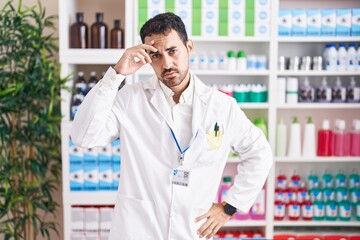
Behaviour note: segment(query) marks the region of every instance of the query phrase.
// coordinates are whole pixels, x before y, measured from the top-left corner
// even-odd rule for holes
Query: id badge
[[[190,175],[190,171],[185,169],[177,168],[173,170],[172,183],[172,184],[181,186],[188,187],[189,183]]]

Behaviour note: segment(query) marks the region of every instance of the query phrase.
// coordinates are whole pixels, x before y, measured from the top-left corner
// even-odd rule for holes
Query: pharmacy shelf
[[[220,70],[212,70],[208,69],[210,70],[192,70],[190,71],[196,75],[211,76],[269,76],[270,72],[268,70],[258,71],[246,71],[242,72],[240,71]],[[149,76],[154,74],[154,71],[150,69],[144,67],[144,69],[138,71],[137,74],[142,75],[149,75]]]
[[[279,76],[356,76],[360,75],[360,71],[325,71],[327,70],[319,71],[311,71],[313,70],[307,71],[301,71],[303,70],[295,71],[286,70],[282,71],[278,71],[277,74]]]
[[[303,37],[278,37],[278,42],[283,43],[289,43],[293,42],[295,43],[299,43],[310,42],[308,43],[317,42],[329,43],[340,42],[358,42],[360,41],[360,37],[358,36],[340,37],[342,36],[326,37],[320,37],[322,36],[315,37],[305,36]]]
[[[279,105],[278,104],[277,109],[360,109],[360,103],[298,103],[296,104],[285,104]]]
[[[63,200],[68,202],[65,203],[72,205],[114,205],[115,203],[116,198],[117,194],[117,191],[95,191],[91,192],[87,191],[80,191],[78,192],[70,192],[67,198]]]
[[[318,163],[316,162],[323,163],[340,163],[345,162],[360,163],[360,157],[320,157],[306,158],[302,157],[298,158],[286,157],[275,157],[275,162],[280,163],[295,163],[293,162],[302,163]]]
[[[122,49],[66,49],[68,50],[60,51],[60,55],[59,57],[62,64],[66,63],[67,64],[109,64],[114,65],[120,58],[124,52],[126,50]]]
[[[266,226],[266,221],[264,220],[231,220],[229,221],[223,225],[223,229],[225,227],[262,227]]]
[[[346,227],[360,227],[360,221],[313,221],[274,221],[274,226],[277,227],[301,227],[312,226],[316,227],[319,226]]]
[[[252,43],[257,42],[270,42],[270,38],[258,37],[205,37],[193,36],[189,36],[189,40],[190,39],[195,42],[237,42],[248,42]]]

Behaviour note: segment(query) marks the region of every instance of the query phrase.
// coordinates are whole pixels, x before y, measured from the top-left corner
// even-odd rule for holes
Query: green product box
[[[223,22],[220,22],[219,25],[219,31],[218,29],[219,33],[218,32],[219,36],[228,36],[228,23],[226,22],[227,23]]]
[[[255,21],[255,9],[251,8],[253,9],[246,9],[245,14],[245,22],[249,22],[254,23]]]
[[[201,22],[192,22],[192,36],[201,36]]]
[[[219,22],[228,22],[228,9],[220,8],[219,11]]]
[[[201,10],[202,4],[202,0],[193,0],[192,2],[192,6],[193,10],[195,8],[200,8]]]
[[[138,7],[141,8],[147,8],[148,7],[147,2],[147,0],[138,0]]]
[[[175,8],[175,0],[165,0],[165,11],[168,12],[174,12]]]
[[[201,23],[201,8],[193,8],[192,11],[192,22],[196,22]]]
[[[255,34],[254,35],[255,29],[255,23],[247,23],[246,21],[245,26],[245,36],[254,36]]]
[[[245,9],[252,9],[250,8],[255,9],[255,0],[246,0],[245,5]]]

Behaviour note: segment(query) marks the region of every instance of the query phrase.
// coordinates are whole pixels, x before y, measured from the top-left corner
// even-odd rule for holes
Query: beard
[[[167,87],[171,88],[179,85],[183,82],[186,77],[188,70],[182,71],[176,68],[165,69],[161,74],[161,79],[160,79]]]

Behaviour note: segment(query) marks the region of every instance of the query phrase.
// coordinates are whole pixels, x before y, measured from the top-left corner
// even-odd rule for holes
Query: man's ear
[[[194,49],[194,45],[192,40],[188,39],[188,42],[187,40],[186,45],[189,55],[191,55]]]

